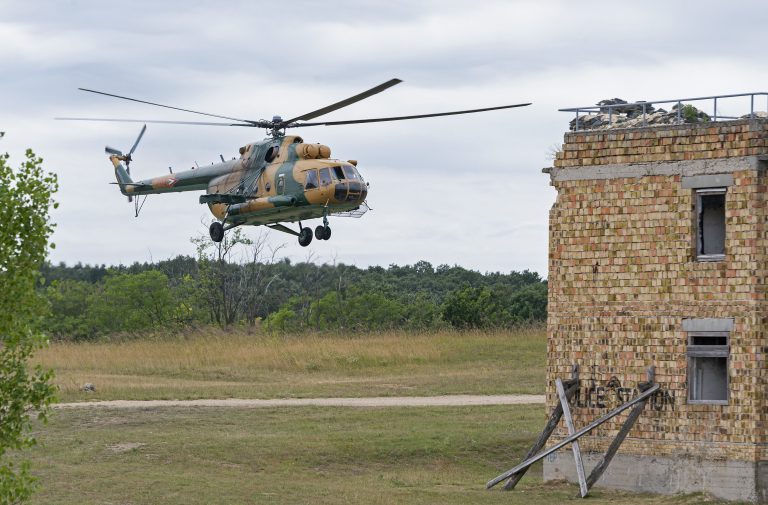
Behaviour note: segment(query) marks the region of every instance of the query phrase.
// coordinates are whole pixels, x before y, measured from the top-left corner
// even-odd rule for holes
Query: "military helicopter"
[[[83,91],[160,107],[227,120],[230,122],[179,121],[104,118],[55,118],[62,120],[133,122],[145,123],[132,147],[126,154],[108,145],[105,149],[113,166],[119,189],[128,199],[154,194],[188,191],[205,191],[198,201],[207,205],[216,219],[209,227],[210,238],[215,242],[221,242],[226,231],[242,225],[261,225],[296,236],[300,245],[306,247],[311,243],[313,236],[312,228],[302,226],[302,221],[321,217],[323,222],[314,229],[314,238],[327,241],[332,236],[328,218],[332,215],[359,217],[367,211],[368,185],[357,170],[357,161],[332,159],[330,147],[319,144],[308,144],[299,136],[285,134],[291,128],[356,124],[405,120],[481,112],[527,106],[529,103],[438,113],[339,121],[307,122],[372,96],[402,82],[395,78],[356,95],[308,113],[285,120],[278,115],[269,120],[253,120],[230,117],[166,105],[84,88],[77,88]],[[130,168],[134,153],[146,130],[146,123],[251,127],[267,129],[267,138],[239,148],[240,157],[227,160],[220,154],[221,163],[166,174],[137,181],[131,179]],[[295,231],[284,224],[298,222],[299,230]],[[136,198],[135,210],[138,217],[141,206]]]

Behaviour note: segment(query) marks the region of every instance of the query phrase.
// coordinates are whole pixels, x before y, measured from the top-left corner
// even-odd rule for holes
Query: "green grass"
[[[485,491],[485,482],[518,462],[546,420],[541,406],[494,407],[361,409],[339,408],[229,409],[201,408],[134,410],[93,409],[57,411],[48,425],[37,433],[41,444],[30,452],[33,466],[42,486],[31,503],[40,504],[284,504],[477,504],[532,505],[568,502],[581,503],[575,485],[541,482],[541,467],[535,466],[514,492]],[[704,496],[664,497],[595,490],[588,499],[590,504],[691,504],[704,502]]]
[[[447,332],[420,334],[397,332],[350,337],[313,335],[284,337],[216,333],[169,341],[133,341],[118,343],[57,343],[38,353],[37,361],[55,370],[61,401],[101,399],[148,399],[237,398],[397,396],[422,396],[446,394],[543,393],[546,347],[546,336],[542,328],[516,331],[484,332]],[[96,386],[96,394],[79,391],[86,382]]]
[[[49,425],[36,427],[39,444],[27,453],[42,486],[31,502],[35,504],[358,504],[521,504],[582,503],[573,484],[541,482],[541,467],[536,464],[514,492],[485,491],[484,482],[519,462],[547,420],[542,405],[426,408],[167,408],[118,410],[97,408],[55,411]],[[540,329],[516,332],[410,334],[398,333],[358,336],[300,336],[283,338],[217,334],[170,341],[54,345],[38,354],[38,361],[56,370],[62,400],[242,397],[247,398],[450,394],[541,393],[544,388],[545,334]],[[588,499],[591,504],[692,504],[710,500],[701,495],[666,497],[594,490]],[[94,382],[98,392],[91,395],[78,391],[84,382]]]

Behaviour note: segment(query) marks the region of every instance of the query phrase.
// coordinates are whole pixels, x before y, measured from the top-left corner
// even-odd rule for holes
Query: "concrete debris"
[[[644,110],[646,114],[654,112],[654,108],[652,104],[648,103],[639,103],[631,105],[621,106],[621,105],[629,103],[619,98],[615,98],[611,99],[604,99],[596,104],[601,107],[599,112],[607,114],[611,112],[625,115],[630,118],[640,116],[642,115]],[[610,108],[606,106],[615,106]]]
[[[768,118],[768,112],[764,111],[755,111],[754,113],[754,117],[763,119]],[[740,119],[748,119],[753,116],[750,115],[750,114],[746,114],[742,116],[741,115]]]
[[[600,107],[600,112],[595,114],[586,114],[578,117],[578,130],[601,130],[615,128],[631,128],[665,124],[696,123],[707,122],[711,120],[709,115],[689,104],[683,104],[679,114],[676,103],[669,112],[662,108],[656,109],[651,103],[641,102],[629,105],[622,105],[628,103],[619,98],[601,100],[596,105]],[[576,119],[574,118],[569,124],[571,132],[576,130]],[[762,113],[755,113],[759,117],[766,117],[758,115]]]

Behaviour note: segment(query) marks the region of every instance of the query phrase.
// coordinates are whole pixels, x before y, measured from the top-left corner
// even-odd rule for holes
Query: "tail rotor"
[[[140,132],[133,145],[127,154],[124,154],[119,150],[109,146],[105,146],[105,153],[118,157],[120,160],[125,162],[126,169],[126,173],[130,176],[130,164],[132,160],[132,156],[141,140],[147,128],[146,124],[144,124]],[[132,202],[132,196],[128,196],[128,202]]]

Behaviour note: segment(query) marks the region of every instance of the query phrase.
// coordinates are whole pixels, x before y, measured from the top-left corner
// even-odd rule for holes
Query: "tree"
[[[16,172],[7,164],[8,154],[0,155],[0,315],[0,422],[0,503],[19,503],[28,499],[34,487],[34,479],[29,473],[27,461],[16,465],[13,460],[17,451],[30,447],[36,441],[31,435],[31,413],[36,411],[38,418],[45,420],[54,396],[54,387],[50,382],[53,372],[44,370],[38,365],[32,368],[28,362],[35,350],[45,344],[45,337],[32,331],[47,306],[35,288],[49,247],[49,238],[53,228],[49,218],[50,206],[56,207],[51,197],[57,188],[56,176],[42,171],[42,160],[30,150],[26,151],[26,160]]]
[[[498,292],[486,287],[476,288],[467,286],[463,288],[455,290],[446,300],[443,307],[443,318],[455,327],[460,328],[490,328],[508,325],[510,321],[509,313],[505,308],[501,297]]]
[[[279,275],[270,273],[268,267],[274,263],[277,254],[282,246],[267,251],[265,235],[260,235],[254,240],[247,238],[239,228],[224,237],[220,243],[212,243],[206,235],[191,240],[197,246],[198,260],[198,280],[202,303],[208,309],[211,321],[223,327],[227,327],[244,319],[253,327],[257,318],[266,316],[267,298],[271,285],[278,279]]]
[[[148,270],[137,274],[112,273],[105,278],[101,294],[93,302],[90,308],[95,326],[103,331],[138,331],[162,326],[170,320],[174,309],[174,304],[166,275],[156,270]]]
[[[45,295],[50,307],[49,311],[42,323],[42,327],[55,340],[86,340],[95,337],[95,330],[89,319],[89,307],[96,289],[95,285],[86,281],[67,279],[53,281],[45,290]]]

